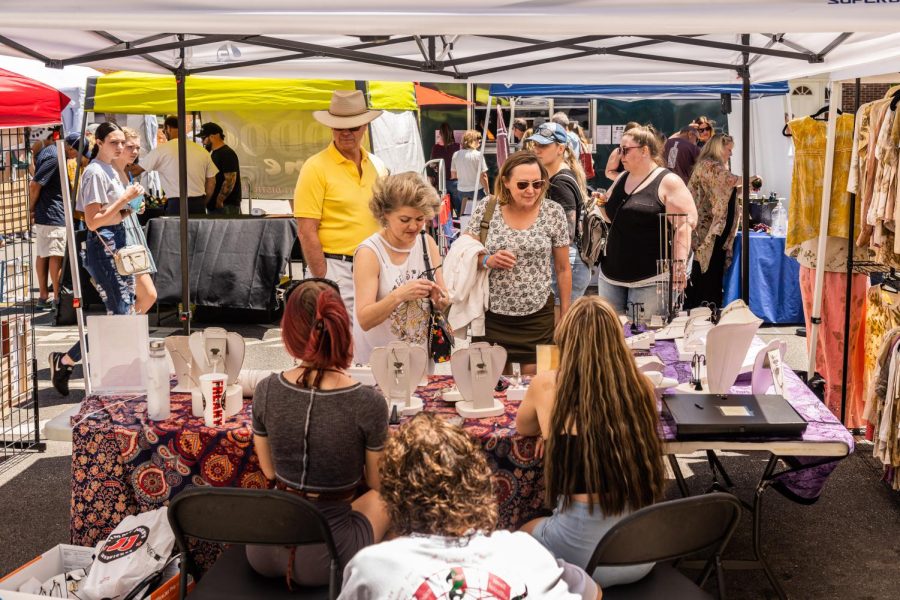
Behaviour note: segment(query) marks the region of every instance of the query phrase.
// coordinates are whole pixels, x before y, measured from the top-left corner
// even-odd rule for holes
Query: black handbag
[[[54,326],[67,326],[76,324],[77,318],[74,306],[74,294],[70,289],[60,286],[59,294],[56,294],[57,300],[56,311],[54,321]]]
[[[454,344],[452,333],[443,313],[437,310],[429,300],[430,312],[428,339],[428,351],[429,355],[435,363],[444,363],[450,360]],[[426,233],[422,230],[421,235],[426,270],[425,275],[430,281],[435,281],[433,272],[430,263]]]

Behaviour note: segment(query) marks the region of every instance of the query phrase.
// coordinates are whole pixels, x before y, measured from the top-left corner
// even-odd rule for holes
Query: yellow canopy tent
[[[257,110],[327,110],[333,90],[355,90],[355,81],[332,80],[215,77],[207,76],[188,76],[185,80],[186,111],[191,112]],[[84,107],[91,112],[141,114],[173,114],[177,112],[176,95],[176,81],[172,76],[123,71],[89,79]],[[386,110],[418,110],[412,82],[395,82],[367,81],[370,108]]]

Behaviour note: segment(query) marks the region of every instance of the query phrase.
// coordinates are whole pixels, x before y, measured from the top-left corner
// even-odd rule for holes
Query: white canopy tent
[[[769,82],[830,73],[833,81],[900,70],[900,0],[721,0],[713,5],[701,0],[599,0],[552,2],[525,0],[456,0],[446,6],[414,0],[381,0],[375,9],[369,0],[334,0],[326,5],[308,0],[162,0],[127,8],[119,1],[45,0],[39,3],[4,6],[0,34],[0,54],[32,57],[50,66],[89,65],[101,68],[174,73],[180,82],[187,75],[228,70],[231,76],[440,81],[527,83],[667,84],[708,84]],[[743,172],[748,176],[749,134],[749,104],[744,104],[742,127]],[[748,208],[749,186],[745,176],[744,206]],[[744,247],[745,278],[750,248]],[[178,86],[182,109],[184,87]],[[186,213],[182,221],[186,245]]]

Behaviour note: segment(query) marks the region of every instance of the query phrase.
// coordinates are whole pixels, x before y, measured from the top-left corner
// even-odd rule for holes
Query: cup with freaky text
[[[200,376],[200,389],[204,403],[204,410],[203,412],[204,422],[207,427],[219,427],[223,425],[225,418],[225,410],[227,379],[227,374],[223,373],[211,373]]]

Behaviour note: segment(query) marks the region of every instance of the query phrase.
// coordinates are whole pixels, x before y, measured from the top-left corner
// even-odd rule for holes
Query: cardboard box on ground
[[[0,235],[11,235],[25,232],[30,229],[30,209],[28,185],[25,176],[13,181],[0,182]]]
[[[94,548],[60,544],[0,579],[0,596],[5,600],[43,600],[46,596],[18,592],[20,587],[33,578],[42,583],[57,575],[81,568],[86,569],[91,565]],[[147,597],[151,600],[176,600],[179,595],[179,579],[178,562],[174,561],[165,571],[162,584]],[[193,588],[191,583],[189,589]]]
[[[14,408],[32,399],[32,381],[33,377],[32,368],[33,350],[30,343],[31,339],[31,325],[30,320],[27,316],[19,314],[3,317],[0,321],[0,416],[6,416]]]

